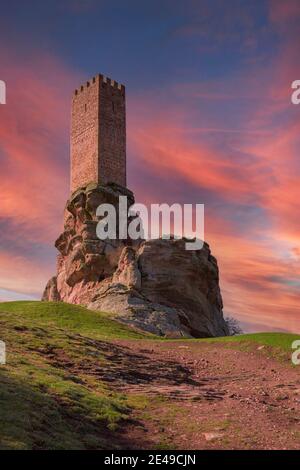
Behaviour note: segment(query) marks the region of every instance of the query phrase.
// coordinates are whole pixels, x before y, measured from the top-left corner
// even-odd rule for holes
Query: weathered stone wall
[[[108,78],[98,75],[75,91],[72,100],[71,123],[71,192],[92,182],[102,184],[113,182],[126,187],[126,121],[125,98],[125,87]]]
[[[107,83],[102,81],[100,84],[100,113],[99,122],[100,126],[99,141],[99,169],[98,182],[104,184],[112,182],[120,185],[126,187],[126,123],[125,100],[125,89],[122,85],[120,90],[117,84],[112,82],[107,79]]]

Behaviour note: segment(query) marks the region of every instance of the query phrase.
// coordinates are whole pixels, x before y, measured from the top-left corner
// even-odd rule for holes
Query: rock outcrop
[[[100,186],[92,183],[74,193],[66,204],[64,230],[55,244],[59,252],[57,263],[57,275],[48,282],[42,300],[61,301],[84,305],[91,309],[114,313],[118,320],[149,332],[170,337],[210,337],[227,335],[228,331],[222,312],[222,300],[219,287],[219,277],[217,263],[206,243],[200,251],[185,251],[185,240],[144,240],[134,241],[130,239],[122,240],[100,240],[96,234],[96,227],[99,220],[96,214],[97,207],[103,203],[112,203],[116,208],[118,214],[118,199],[120,195],[127,197],[129,207],[134,201],[134,195],[128,189],[115,185]]]

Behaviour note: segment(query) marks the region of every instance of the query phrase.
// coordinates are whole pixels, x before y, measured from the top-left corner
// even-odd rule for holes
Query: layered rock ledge
[[[97,207],[103,203],[112,203],[118,209],[119,196],[127,196],[128,206],[134,203],[133,193],[125,188],[112,184],[104,186],[91,184],[73,193],[65,208],[64,229],[55,244],[59,252],[57,260],[57,275],[49,280],[43,295],[43,301],[60,301],[83,305],[93,310],[113,313],[119,321],[152,333],[169,337],[208,337],[223,336],[229,333],[222,312],[222,300],[219,285],[219,273],[216,259],[212,255],[207,243],[198,251],[185,251],[185,240],[144,240],[134,241],[130,239],[122,240],[100,240],[96,234],[96,227],[99,220],[96,214]]]

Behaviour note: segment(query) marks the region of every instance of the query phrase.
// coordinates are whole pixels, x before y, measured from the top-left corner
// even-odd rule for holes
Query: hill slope
[[[0,449],[100,449],[152,447],[172,448],[189,446],[193,448],[266,448],[275,445],[294,448],[299,445],[295,419],[300,413],[297,394],[300,390],[299,371],[289,365],[288,359],[291,341],[300,337],[295,335],[263,334],[213,340],[185,340],[167,341],[129,329],[104,314],[89,311],[82,307],[62,303],[12,302],[0,304],[0,339],[7,343],[7,364],[0,366]],[[232,416],[233,404],[236,410],[241,409],[240,417]],[[280,428],[280,439],[276,436],[274,425]],[[257,429],[257,419],[261,420],[261,434]],[[263,435],[264,426],[271,436]],[[255,420],[255,408],[260,416]],[[247,425],[243,430],[243,419]]]

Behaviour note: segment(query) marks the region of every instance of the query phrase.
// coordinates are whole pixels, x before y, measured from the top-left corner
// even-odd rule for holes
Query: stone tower
[[[125,87],[102,75],[97,75],[74,92],[72,100],[71,125],[71,192],[92,182],[100,184],[105,184],[113,182],[126,187],[126,124],[125,101]]]

